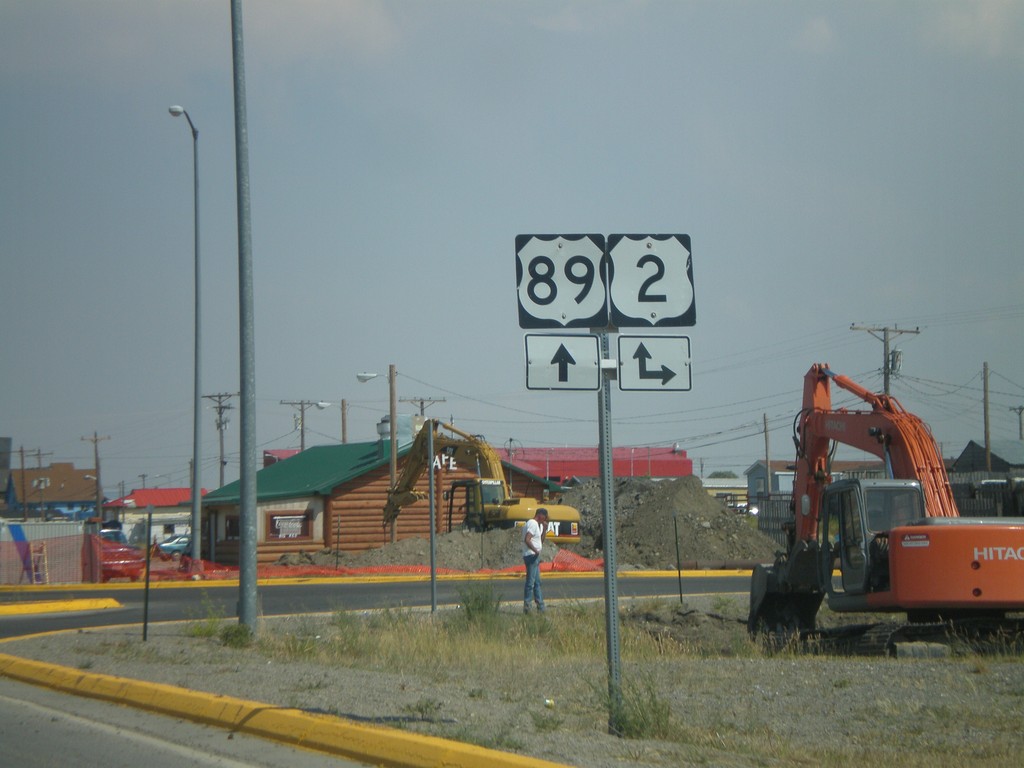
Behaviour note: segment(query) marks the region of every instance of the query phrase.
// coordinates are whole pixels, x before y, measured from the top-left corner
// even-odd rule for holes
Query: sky
[[[695,473],[742,472],[762,457],[793,460],[792,429],[807,368],[820,361],[875,391],[882,389],[883,343],[863,327],[919,331],[891,334],[903,360],[890,392],[929,424],[946,457],[984,437],[984,368],[987,364],[991,438],[1018,439],[1024,398],[1024,4],[1007,0],[831,3],[827,2],[544,1],[253,0],[242,3],[249,154],[254,304],[256,439],[259,450],[299,448],[298,409],[280,401],[325,403],[305,410],[306,446],[341,442],[341,400],[347,400],[349,441],[372,440],[388,405],[387,368],[394,364],[401,413],[417,412],[416,397],[434,401],[425,412],[515,449],[597,445],[598,402],[595,393],[527,391],[523,334],[516,312],[515,237],[543,233],[674,233],[691,237],[696,324],[676,331],[690,337],[692,389],[674,393],[611,392],[614,445],[681,447],[694,461]],[[198,129],[203,395],[239,391],[238,253],[230,3],[186,0],[0,0],[0,373],[0,434],[13,440],[12,466],[68,462],[90,469],[97,436],[106,497],[143,486],[188,486],[192,451],[194,318],[193,141],[184,117],[171,117],[168,106],[183,105]],[[202,400],[202,485],[219,485],[215,402]],[[238,478],[238,399],[225,436],[226,481]],[[382,374],[359,384],[356,372]]]

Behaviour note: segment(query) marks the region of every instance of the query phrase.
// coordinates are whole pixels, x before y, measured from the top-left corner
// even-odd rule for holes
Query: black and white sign
[[[527,369],[527,388],[531,390],[599,390],[601,381],[599,338],[594,335],[557,335],[525,334]]]
[[[687,391],[691,390],[690,339],[685,336],[637,336],[619,335],[618,340],[618,375],[619,389],[623,391]]]
[[[606,274],[603,235],[517,235],[516,240],[516,279],[520,328],[605,328],[608,324]]]
[[[612,325],[616,327],[669,327],[694,326],[696,321],[690,240],[687,234],[659,235],[631,235],[617,234],[608,236],[607,242],[609,259],[608,275]]]

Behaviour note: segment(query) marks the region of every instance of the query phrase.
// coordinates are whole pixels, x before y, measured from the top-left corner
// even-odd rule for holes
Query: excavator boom
[[[389,492],[383,515],[384,526],[393,522],[405,506],[426,498],[426,494],[416,489],[417,483],[432,464],[435,455],[444,455],[457,465],[475,470],[477,480],[456,483],[460,487],[472,486],[476,492],[470,496],[477,508],[471,516],[467,509],[467,524],[477,528],[511,527],[532,518],[540,505],[549,511],[549,539],[559,543],[578,543],[580,535],[580,516],[576,509],[564,505],[543,503],[531,498],[514,498],[506,481],[504,469],[499,455],[484,439],[433,419],[427,419],[417,435],[407,455],[405,466],[394,487]],[[433,455],[428,445],[432,436]]]

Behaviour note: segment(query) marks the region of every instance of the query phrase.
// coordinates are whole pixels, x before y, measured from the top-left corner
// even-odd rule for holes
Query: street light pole
[[[174,105],[167,110],[173,117],[186,116],[193,138],[194,212],[194,381],[193,404],[193,457],[191,471],[191,556],[194,563],[200,561],[201,543],[201,417],[201,291],[198,152],[198,131],[186,110],[182,106]]]
[[[390,364],[388,369],[389,399],[389,430],[390,434],[389,477],[389,490],[395,489],[397,478],[397,405],[398,401],[396,384],[397,370],[395,364]],[[357,378],[362,384],[377,377],[377,373],[358,373]],[[395,522],[392,521],[390,535],[392,543],[396,538]]]

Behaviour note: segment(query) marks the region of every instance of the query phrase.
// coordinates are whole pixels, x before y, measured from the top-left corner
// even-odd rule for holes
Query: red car
[[[112,579],[126,578],[133,582],[137,581],[144,573],[146,563],[144,553],[133,547],[118,542],[101,535],[94,538],[99,546],[101,562],[101,580],[104,584]]]

